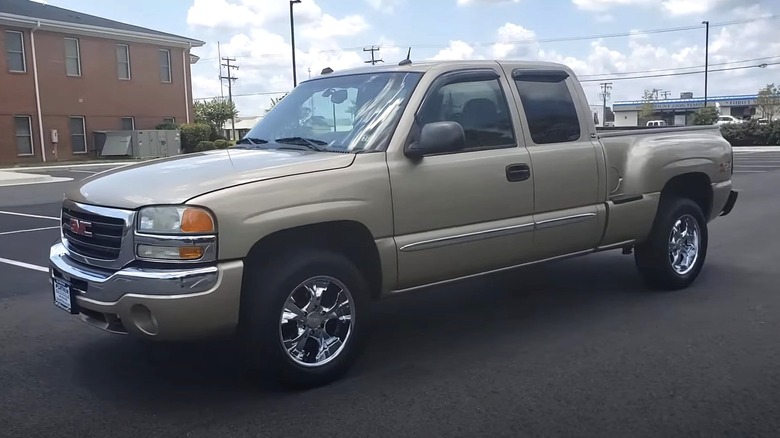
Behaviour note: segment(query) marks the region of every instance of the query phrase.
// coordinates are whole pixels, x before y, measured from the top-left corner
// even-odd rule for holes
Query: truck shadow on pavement
[[[684,294],[696,294],[698,287],[670,294],[648,291],[634,268],[633,258],[610,253],[530,267],[482,279],[468,281],[456,286],[444,287],[393,297],[375,305],[363,355],[349,374],[331,386],[347,390],[373,384],[387,386],[389,381],[414,379],[455,367],[473,367],[490,355],[494,361],[506,350],[534,349],[548,336],[565,336],[629,309],[637,309],[645,305],[670,306]],[[245,375],[236,344],[228,341],[187,344],[157,344],[106,334],[73,354],[77,379],[80,386],[99,397],[118,403],[139,403],[166,411],[185,409],[204,402],[221,410],[246,400],[258,401],[267,397],[278,402],[280,396],[296,397],[296,393],[286,393],[259,387]],[[699,284],[706,281],[707,273],[716,270],[711,266],[699,277]]]

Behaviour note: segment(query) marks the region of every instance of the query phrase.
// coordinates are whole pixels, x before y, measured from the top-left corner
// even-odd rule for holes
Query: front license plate
[[[64,280],[57,278],[52,278],[54,299],[54,304],[58,307],[72,314],[78,313],[75,310],[73,301],[70,283]]]

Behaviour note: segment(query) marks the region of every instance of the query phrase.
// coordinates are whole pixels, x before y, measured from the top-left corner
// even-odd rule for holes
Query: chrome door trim
[[[582,213],[584,214],[579,214],[567,216],[540,221],[535,222],[537,230],[550,228],[582,222],[590,219],[596,217],[596,213]]]
[[[444,285],[456,282],[498,273],[524,267],[551,261],[565,259],[594,253],[594,249],[589,249],[572,253],[524,263],[519,264],[496,269],[459,277],[421,285],[402,289],[393,290],[387,293],[390,295],[418,290],[436,286]]]
[[[439,247],[496,237],[522,233],[534,230],[534,223],[526,223],[522,224],[509,226],[449,236],[410,243],[400,248],[401,252],[410,252],[431,249]]]

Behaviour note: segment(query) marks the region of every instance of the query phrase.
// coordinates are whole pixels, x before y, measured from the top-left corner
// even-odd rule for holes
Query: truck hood
[[[228,187],[287,176],[344,168],[350,166],[354,160],[354,154],[350,154],[289,150],[255,150],[233,149],[204,152],[160,159],[113,169],[87,178],[66,194],[67,198],[76,202],[109,207],[133,209],[152,204],[179,204],[199,195]]]

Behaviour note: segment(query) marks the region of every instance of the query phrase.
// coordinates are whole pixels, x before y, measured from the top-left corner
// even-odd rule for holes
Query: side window
[[[524,109],[528,124],[528,128],[533,142],[537,144],[544,144],[577,141],[581,138],[580,121],[572,97],[565,80],[568,76],[562,73],[555,75],[520,75],[515,77],[515,81]]]
[[[499,80],[493,78],[485,80],[467,80],[450,83],[441,86],[430,94],[421,108],[418,115],[421,124],[443,121],[454,121],[460,123],[464,130],[466,138],[466,150],[482,149],[507,148],[516,146],[507,100],[500,85]]]

